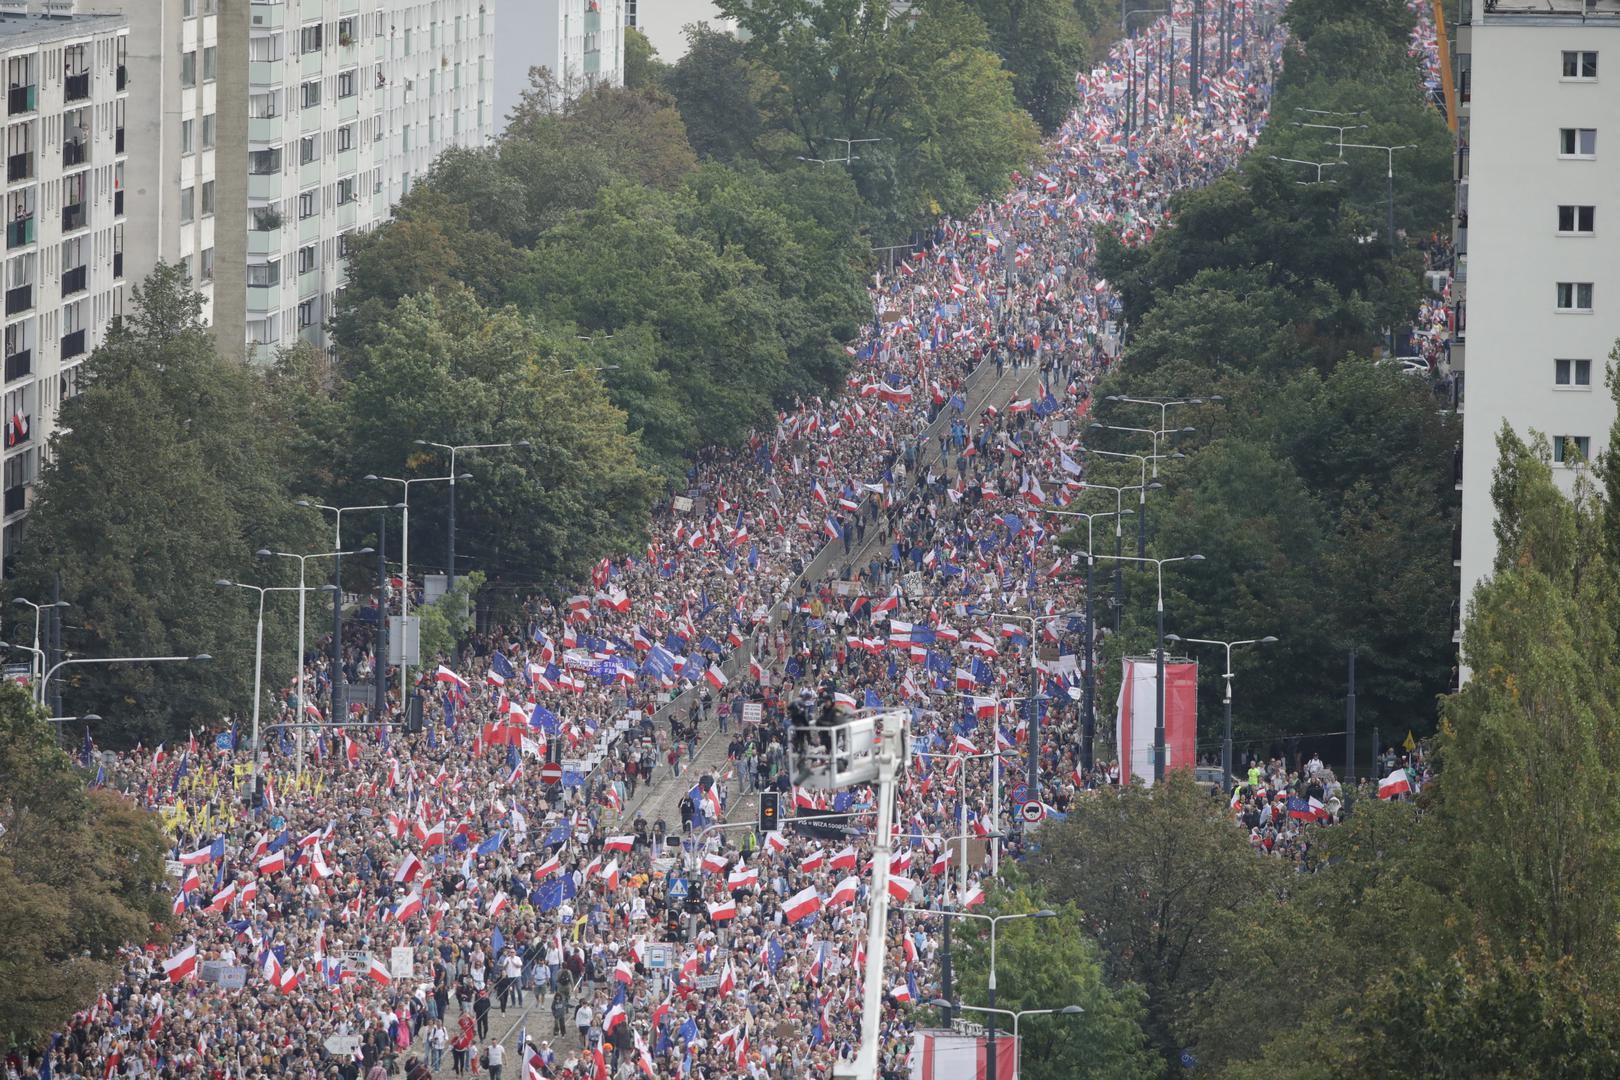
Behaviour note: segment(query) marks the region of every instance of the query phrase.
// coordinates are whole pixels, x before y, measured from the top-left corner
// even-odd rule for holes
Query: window
[[[312,299],[303,301],[299,304],[297,309],[298,327],[303,330],[315,324],[315,301]]]
[[[309,108],[318,106],[321,101],[321,81],[317,79],[301,84],[300,92],[302,108]]]
[[[318,138],[315,136],[305,136],[300,139],[299,161],[301,165],[309,164],[319,159]]]
[[[339,44],[346,47],[354,43],[356,32],[356,19],[352,16],[337,20],[337,28]]]
[[[352,248],[353,236],[352,232],[344,232],[337,235],[337,253],[339,258],[347,258]]]
[[[201,118],[201,148],[205,150],[212,149],[215,144],[215,114],[207,114]]]
[[[320,51],[322,47],[322,24],[317,23],[303,27],[300,34],[300,52],[306,54]]]
[[[185,223],[193,222],[195,215],[195,189],[187,186],[180,191],[180,222]]]
[[[1597,79],[1597,61],[1598,55],[1596,51],[1563,51],[1562,56],[1562,75],[1564,79],[1593,80]]]
[[[357,196],[355,179],[351,177],[338,180],[337,188],[337,205],[344,205],[354,201]]]
[[[1560,157],[1588,158],[1595,157],[1596,130],[1589,128],[1561,128],[1560,133]]]
[[[272,62],[281,60],[283,56],[283,35],[279,33],[249,36],[249,60],[255,62]]]
[[[249,119],[263,119],[274,118],[281,115],[281,89],[267,92],[249,94]]]
[[[215,214],[215,182],[211,180],[204,182],[201,186],[201,212],[204,217]]]
[[[1561,282],[1556,285],[1557,311],[1590,313],[1592,311],[1593,289],[1592,283],[1577,283]]]
[[[1555,463],[1563,463],[1574,464],[1577,459],[1583,463],[1589,460],[1590,437],[1586,436],[1573,436],[1564,435],[1553,438],[1553,458]]]
[[[1558,210],[1558,232],[1565,234],[1592,234],[1595,230],[1595,207],[1586,205],[1559,205]]]
[[[214,248],[204,248],[200,255],[200,262],[201,280],[205,282],[213,280],[214,272]]]
[[[338,153],[353,149],[354,143],[354,125],[343,125],[337,129],[336,140]]]
[[[317,189],[300,193],[298,197],[299,215],[300,221],[309,218],[319,213],[319,202]]]
[[[273,175],[281,173],[281,148],[273,148],[264,150],[254,150],[249,152],[249,175]]]
[[[357,71],[352,69],[338,73],[337,78],[337,97],[341,99],[355,96],[357,89]]]
[[[299,274],[307,273],[315,269],[317,262],[315,245],[309,245],[299,249],[297,253],[297,265]]]
[[[182,155],[188,155],[194,152],[194,120],[187,119],[181,121],[180,136],[180,151]]]
[[[203,48],[203,82],[212,82],[216,80],[217,74],[217,48],[213,46]]]
[[[196,51],[189,51],[182,54],[181,73],[181,86],[186,87],[194,87],[196,83]]]
[[[196,16],[196,0],[183,0],[182,7],[182,17],[189,18]]]
[[[1555,386],[1589,388],[1591,383],[1591,361],[1587,359],[1555,359]]]
[[[266,263],[249,263],[246,268],[247,276],[247,285],[251,286],[266,287],[278,285],[280,280],[279,270],[280,266],[279,260],[273,260]]]

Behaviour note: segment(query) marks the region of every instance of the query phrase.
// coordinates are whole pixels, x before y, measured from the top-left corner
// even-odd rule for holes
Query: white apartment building
[[[4,288],[4,434],[0,441],[0,468],[3,472],[3,532],[0,536],[0,557],[9,565],[61,402],[79,392],[82,362],[100,343],[112,318],[123,310],[127,71],[127,27],[121,16],[73,16],[68,4],[51,2],[30,13],[22,0],[0,0],[0,61],[6,73],[6,224]]]
[[[1604,382],[1608,355],[1620,336],[1620,0],[1472,0],[1472,9],[1456,34],[1459,103],[1458,281],[1454,283],[1453,364],[1465,373],[1461,527],[1454,558],[1460,567],[1460,600],[1464,614],[1476,583],[1490,573],[1496,554],[1491,486],[1498,431],[1505,420],[1518,434],[1543,433],[1551,444],[1555,472],[1566,486],[1574,483],[1576,463],[1604,453],[1617,410]]]
[[[502,10],[502,45],[496,70],[495,103],[500,128],[530,85],[530,68],[547,68],[567,97],[573,97],[592,85],[624,85],[623,39],[626,22],[626,0],[524,0],[520,3],[509,2]]]
[[[682,58],[688,50],[685,28],[694,23],[707,23],[711,29],[737,34],[737,23],[722,16],[713,0],[625,0],[625,25],[636,28],[647,37],[661,60],[671,64]]]
[[[141,112],[142,150],[132,169],[137,208],[132,222],[132,277],[138,278],[160,259],[189,266],[222,346],[267,361],[276,349],[301,340],[324,346],[325,327],[343,283],[348,238],[387,219],[393,206],[445,148],[484,145],[494,132],[493,59],[494,0],[78,0],[83,5],[121,7],[131,20],[132,82],[153,104]]]

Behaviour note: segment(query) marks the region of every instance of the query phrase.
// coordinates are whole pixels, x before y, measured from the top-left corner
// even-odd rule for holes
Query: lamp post
[[[41,604],[20,596],[13,598],[13,605],[32,607],[35,614],[35,623],[33,641],[33,655],[30,666],[30,678],[31,690],[38,691],[38,680],[44,666],[44,654],[40,644],[41,615],[44,610],[51,610],[54,618],[56,610],[72,606],[68,601],[58,601]],[[38,698],[39,702],[43,705],[43,698]]]
[[[1129,24],[1131,19],[1139,15],[1159,15],[1165,13],[1166,8],[1146,8],[1122,11],[1121,31],[1127,38],[1129,45],[1129,54],[1127,76],[1127,98],[1126,129],[1127,133],[1133,133],[1137,125],[1137,79],[1136,74],[1137,60],[1135,40],[1136,36]]]
[[[1165,705],[1164,666],[1164,641],[1163,568],[1165,564],[1183,561],[1201,562],[1205,559],[1200,553],[1194,555],[1155,559],[1139,557],[1115,556],[1101,556],[1129,562],[1148,563],[1155,565],[1157,576],[1157,591],[1156,706],[1154,783],[1163,782],[1166,764],[1166,739],[1164,709]],[[1121,748],[1122,753],[1127,752],[1129,748]]]
[[[304,676],[306,595],[306,562],[312,558],[331,557],[339,558],[348,554],[364,555],[373,553],[374,548],[367,547],[349,551],[335,551],[299,554],[261,549],[255,553],[260,558],[278,557],[298,560],[299,574],[298,652],[296,662],[297,710],[298,719],[301,724],[306,714],[305,683]],[[299,728],[299,745],[302,746],[302,728]],[[261,631],[262,627],[262,605],[261,601]]]
[[[1331,130],[1338,133],[1337,145],[1338,149],[1338,155],[1342,160],[1344,147],[1349,144],[1344,143],[1344,132],[1348,130],[1358,130],[1367,128],[1367,124],[1340,125],[1310,122],[1299,122],[1295,121],[1294,126],[1313,129]],[[1359,114],[1343,114],[1347,115],[1361,115]],[[1330,140],[1329,145],[1335,144]]]
[[[1042,909],[1037,912],[990,915],[964,911],[906,907],[899,907],[898,910],[927,915],[939,915],[946,918],[963,917],[977,919],[988,923],[990,927],[990,960],[987,984],[988,994],[992,1010],[996,999],[997,988],[996,969],[996,935],[1000,922],[1028,918],[1049,919],[1057,917],[1057,913],[1049,909]],[[997,1077],[995,1026],[993,1019],[989,1026],[989,1033],[986,1077]]]
[[[225,579],[217,579],[214,585],[224,588],[237,587],[258,593],[259,598],[256,628],[254,680],[251,732],[254,747],[253,774],[255,781],[255,794],[257,794],[257,781],[262,772],[262,751],[259,740],[260,720],[265,597],[270,592],[304,591],[302,586],[258,586]],[[304,718],[301,703],[298,720],[301,724]],[[321,589],[333,589],[332,585],[324,585]],[[299,665],[301,669],[302,659],[300,654]]]
[[[1225,641],[1210,639],[1186,639],[1173,634],[1164,636],[1167,641],[1207,644],[1221,646],[1225,649],[1224,692],[1224,724],[1222,750],[1222,791],[1230,795],[1232,784],[1233,756],[1232,686],[1234,675],[1232,668],[1232,648],[1248,645],[1277,643],[1278,639],[1274,636],[1268,635],[1262,638],[1233,641]]]
[[[1113,517],[1116,521],[1116,537],[1118,533],[1119,519],[1124,510],[1091,513],[1054,509],[1047,509],[1047,513],[1059,516],[1084,518],[1087,530],[1084,629],[1085,637],[1081,759],[1083,771],[1089,773],[1093,766],[1095,723],[1095,695],[1094,648],[1095,636],[1094,613],[1094,572],[1095,562],[1093,528],[1094,519],[1101,517]]]
[[[1300,159],[1295,159],[1273,155],[1267,155],[1270,160],[1303,165],[1316,168],[1316,180],[1312,182],[1296,181],[1296,183],[1305,186],[1309,186],[1313,183],[1317,184],[1326,183],[1337,183],[1334,181],[1323,181],[1322,172],[1325,168],[1347,165],[1342,159],[1326,162],[1317,162]]]
[[[1050,615],[1038,616],[1021,613],[991,612],[993,618],[1008,618],[1026,621],[1030,624],[1028,675],[1028,694],[1024,699],[1030,712],[1029,723],[1029,741],[1030,749],[1027,782],[1032,800],[1039,800],[1039,763],[1041,747],[1041,734],[1038,699],[1036,695],[1037,683],[1036,624],[1057,619],[1068,619],[1073,617],[1073,612],[1064,612]],[[999,732],[999,702],[997,719]]]
[[[1012,1017],[1012,1031],[1015,1041],[1019,1046],[1019,1054],[1021,1059],[1022,1049],[1019,1041],[1019,1023],[1023,1017],[1037,1015],[1051,1015],[1074,1016],[1083,1015],[1085,1011],[1080,1005],[1070,1005],[1058,1008],[1011,1010],[951,1002],[941,999],[932,999],[929,1004],[935,1007],[959,1008],[982,1013]],[[989,1051],[989,1060],[994,1061],[993,1051]],[[990,1077],[995,1074],[987,1073]]]
[[[334,714],[346,706],[345,684],[342,663],[342,610],[341,551],[334,557],[333,572],[333,633],[331,649],[332,679],[332,710]],[[400,504],[381,504],[362,506],[336,507],[300,499],[295,501],[296,506],[333,512],[335,517],[334,550],[342,548],[341,531],[342,513],[354,511],[380,511],[402,508]]]
[[[992,766],[992,817],[994,821],[994,830],[985,837],[992,840],[992,873],[999,873],[999,841],[1001,837],[1000,806],[1000,761],[1004,751],[996,750],[972,754],[954,753],[938,753],[913,751],[914,757],[972,760],[990,759]],[[962,831],[957,838],[960,842],[958,894],[965,897],[967,889],[967,810],[966,787],[964,782],[959,807],[959,827]],[[1016,698],[997,698],[996,703],[996,724],[999,732],[1000,705],[1003,701],[1020,700]],[[963,698],[972,695],[955,695]]]
[[[61,668],[72,665],[124,663],[195,662],[208,662],[214,658],[205,652],[193,655],[177,656],[144,656],[89,658],[72,658],[60,661],[45,672],[40,684],[41,698],[43,699],[50,679]],[[6,647],[5,643],[0,642],[0,648]],[[26,648],[26,646],[13,646]]]
[[[1093,489],[1114,492],[1116,496],[1115,527],[1115,557],[1122,555],[1122,519],[1125,514],[1134,514],[1135,511],[1123,509],[1123,493],[1127,488],[1081,481],[1082,490]],[[1116,566],[1114,588],[1114,608],[1113,631],[1119,633],[1121,626],[1121,617],[1124,601],[1123,569]]]
[[[450,458],[448,522],[448,590],[454,590],[456,573],[456,462],[457,453],[463,451],[510,448],[529,448],[533,445],[527,439],[511,442],[451,445],[416,438],[415,445],[432,447],[448,451]]]
[[[1140,464],[1141,479],[1138,485],[1123,486],[1122,490],[1139,490],[1138,519],[1138,558],[1145,558],[1146,490],[1162,488],[1162,484],[1156,481],[1150,482],[1147,476],[1148,461],[1158,455],[1145,455],[1088,448],[1082,448],[1081,452],[1086,455],[1096,455],[1134,460]],[[1082,486],[1109,489],[1104,485],[1093,484],[1088,481],[1082,481]],[[1177,452],[1167,456],[1176,457],[1184,456]]]
[[[1183,399],[1160,400],[1134,397],[1127,395],[1107,395],[1104,400],[1117,403],[1138,404],[1156,407],[1160,410],[1160,431],[1167,431],[1167,413],[1170,408],[1186,405],[1202,405],[1208,403],[1219,403],[1225,401],[1221,395],[1216,394],[1203,398],[1198,397]],[[1183,431],[1193,431],[1190,427]]]
[[[401,614],[402,621],[401,632],[405,634],[405,624],[409,611],[408,547],[409,541],[409,497],[411,484],[430,482],[453,482],[457,479],[471,479],[471,474],[408,478],[387,477],[376,474],[367,474],[362,478],[366,481],[396,483],[402,485],[404,495],[400,504],[402,512],[401,561],[402,565]],[[408,666],[405,640],[403,635],[400,644],[401,661],[400,666],[400,688],[401,708],[408,709]],[[380,656],[376,658],[378,684],[381,685],[387,657]],[[388,614],[384,611],[379,611],[379,618],[386,619]]]
[[[1342,135],[1339,145],[1341,158],[1344,148],[1358,148],[1386,152],[1386,225],[1390,255],[1393,260],[1396,250],[1393,193],[1393,155],[1396,151],[1415,148],[1412,144],[1392,146],[1348,143],[1342,142]]]

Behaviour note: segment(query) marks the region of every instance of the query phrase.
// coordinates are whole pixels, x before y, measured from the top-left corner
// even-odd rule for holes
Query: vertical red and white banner
[[[1151,786],[1154,778],[1154,753],[1157,710],[1157,672],[1154,660],[1137,658],[1124,660],[1116,728],[1116,745],[1120,758],[1120,783],[1124,784],[1139,780]],[[1196,694],[1197,665],[1192,661],[1165,662],[1165,691],[1166,769],[1191,768],[1196,764],[1197,711]]]
[[[910,1064],[910,1080],[1017,1080],[1019,1073],[1019,1041],[1006,1032],[997,1032],[996,1077],[990,1077],[988,1069],[988,1035],[965,1035],[957,1032],[934,1029],[919,1029],[914,1033]]]

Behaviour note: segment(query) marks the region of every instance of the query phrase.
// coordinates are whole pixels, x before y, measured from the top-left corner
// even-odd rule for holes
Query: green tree
[[[1016,101],[1048,135],[1058,130],[1076,103],[1076,73],[1087,68],[1087,31],[1071,0],[970,0],[969,6],[980,16],[989,30],[992,46],[1012,73]]]
[[[659,60],[657,52],[644,33],[633,27],[624,27],[624,86],[633,90],[660,85],[667,76],[671,66]]]
[[[750,59],[747,45],[730,33],[712,29],[704,22],[687,27],[688,51],[670,70],[664,84],[675,98],[691,144],[698,157],[727,162],[756,157],[767,124],[759,106],[770,81],[770,73]]]
[[[1116,988],[1106,980],[1096,944],[1087,936],[1084,917],[1074,904],[1058,905],[1056,920],[1006,920],[997,931],[997,1008],[1014,1011],[1079,1006],[1083,1014],[1026,1017],[1019,1023],[1021,1075],[1033,1080],[1151,1080],[1161,1074],[1163,1062],[1151,1049],[1142,1026],[1145,1015],[1142,989],[1130,982]],[[968,1005],[988,1002],[989,938],[978,920],[958,919],[957,928],[958,999]],[[1047,907],[1040,893],[1012,882],[991,892],[988,906],[998,914],[1033,912]],[[1008,1018],[966,1010],[964,1018],[1008,1029]]]
[[[1495,574],[1474,590],[1462,646],[1473,677],[1445,703],[1444,774],[1440,788],[1444,815],[1466,856],[1461,874],[1472,905],[1490,938],[1615,974],[1614,930],[1620,919],[1620,681],[1616,652],[1620,582],[1607,558],[1603,509],[1585,478],[1578,482],[1574,500],[1560,493],[1546,461],[1545,443],[1526,446],[1505,425],[1498,439],[1501,457],[1493,490],[1498,509],[1501,549]]]
[[[431,665],[440,660],[447,661],[454,658],[457,644],[474,627],[472,598],[477,595],[487,578],[481,571],[473,571],[457,578],[455,587],[433,602],[414,610],[420,621],[420,650],[424,666]]]
[[[352,357],[342,394],[348,433],[338,493],[357,502],[374,501],[385,491],[358,479],[366,475],[442,475],[448,463],[414,441],[421,438],[450,445],[530,441],[531,447],[459,455],[456,469],[473,477],[457,485],[458,552],[472,556],[494,581],[513,574],[524,580],[579,577],[603,554],[639,544],[652,486],[638,461],[635,441],[625,435],[623,415],[610,404],[599,379],[589,371],[565,374],[546,335],[512,309],[486,310],[464,289],[405,299],[375,328],[367,345]],[[425,484],[411,493],[414,565],[444,565],[447,484]]]
[[[113,326],[106,341],[87,361],[86,391],[62,403],[56,435],[17,563],[16,593],[37,599],[48,595],[59,572],[63,598],[75,604],[66,646],[82,657],[213,655],[213,663],[70,665],[52,680],[78,713],[94,712],[106,718],[102,736],[110,743],[163,739],[250,709],[254,653],[252,620],[242,597],[216,588],[216,578],[287,583],[286,568],[261,566],[253,553],[263,547],[300,552],[317,550],[316,519],[292,505],[287,453],[266,417],[276,413],[261,376],[239,361],[220,358],[181,268],[161,265],[135,292],[135,311]],[[273,687],[288,675],[295,647],[285,620],[266,629],[266,686]]]
[[[61,1026],[119,973],[118,950],[129,941],[148,939],[153,922],[162,917],[165,843],[156,819],[105,789],[90,792],[66,753],[58,748],[51,727],[21,688],[9,681],[0,687],[0,908],[0,1043],[30,1045]]]
[[[1227,974],[1213,950],[1212,928],[1221,915],[1249,902],[1266,887],[1275,866],[1252,856],[1244,836],[1224,815],[1224,802],[1205,794],[1185,771],[1173,771],[1163,784],[1107,789],[1074,804],[1068,821],[1042,827],[1039,850],[1028,859],[1031,878],[1050,898],[1077,906],[1086,930],[1098,941],[1105,970],[1115,984],[1130,982],[1146,988],[1147,1030],[1156,1048],[1171,1062],[1180,1055],[1174,1026],[1193,995]]]

